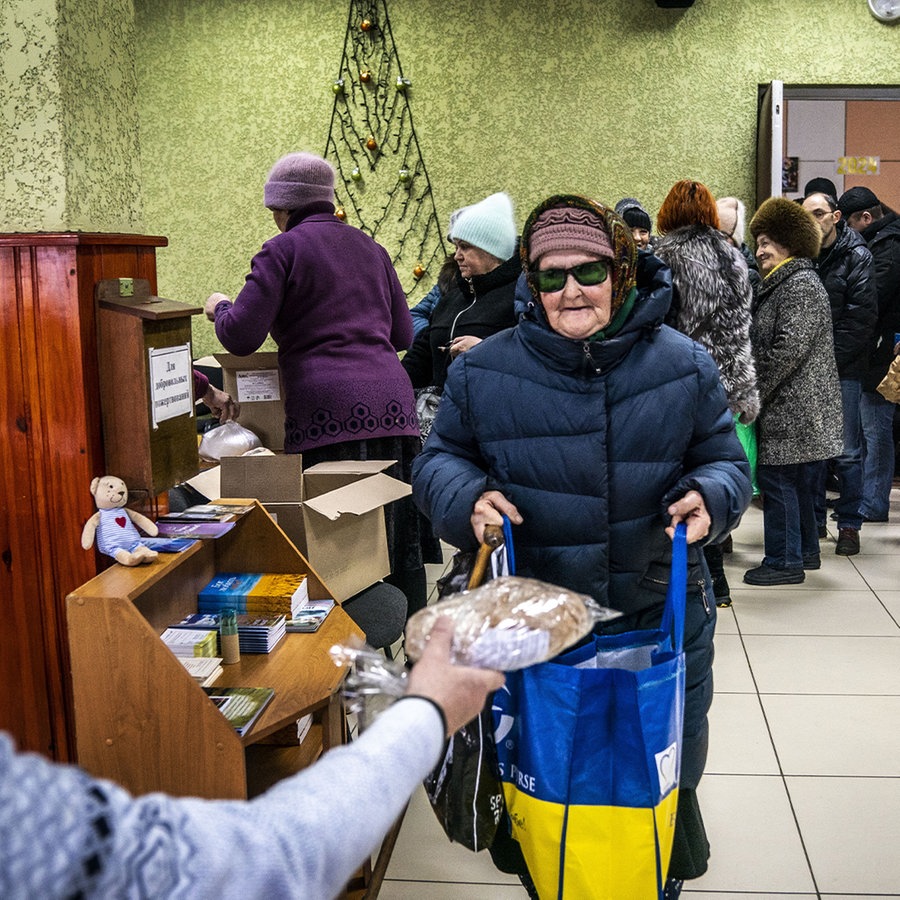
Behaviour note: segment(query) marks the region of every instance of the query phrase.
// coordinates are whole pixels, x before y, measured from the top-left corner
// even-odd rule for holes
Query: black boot
[[[703,551],[710,573],[716,605],[721,608],[731,606],[730,590],[724,570],[723,551],[721,544],[704,545]]]

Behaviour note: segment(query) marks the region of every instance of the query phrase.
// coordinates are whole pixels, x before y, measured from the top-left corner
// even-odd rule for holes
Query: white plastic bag
[[[258,436],[248,429],[231,420],[204,433],[199,446],[199,454],[202,459],[216,462],[225,457],[240,456],[262,445]]]

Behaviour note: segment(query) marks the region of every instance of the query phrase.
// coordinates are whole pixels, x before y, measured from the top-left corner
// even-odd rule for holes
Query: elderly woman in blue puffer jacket
[[[687,684],[681,789],[675,846],[668,876],[674,882],[703,874],[708,850],[694,793],[705,764],[708,740],[707,714],[712,696],[712,644],[716,613],[701,545],[719,540],[735,527],[751,498],[749,467],[735,431],[716,365],[703,347],[663,324],[672,296],[670,270],[650,254],[638,254],[627,224],[604,205],[573,195],[549,197],[530,214],[523,231],[522,256],[531,296],[519,325],[485,340],[450,366],[439,414],[413,472],[413,496],[442,539],[464,550],[476,547],[487,524],[499,524],[504,513],[514,522],[517,572],[588,594],[626,615],[605,630],[621,631],[656,627],[660,621],[671,558],[670,536],[677,522],[686,521],[690,546],[686,628]]]

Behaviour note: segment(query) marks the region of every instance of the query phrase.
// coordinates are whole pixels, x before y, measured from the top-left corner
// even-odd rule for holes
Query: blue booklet
[[[180,538],[172,538],[161,536],[159,537],[142,537],[141,542],[151,549],[158,552],[173,553],[179,553],[196,543],[196,539]]]

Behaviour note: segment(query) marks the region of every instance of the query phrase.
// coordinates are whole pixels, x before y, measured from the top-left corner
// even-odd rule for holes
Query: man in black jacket
[[[867,353],[868,367],[863,379],[861,410],[864,446],[864,473],[862,513],[865,521],[888,521],[891,488],[895,465],[893,422],[895,406],[877,393],[876,388],[886,373],[893,359],[896,336],[900,331],[900,216],[891,210],[868,188],[858,186],[849,189],[840,197],[839,206],[849,226],[861,234],[873,256],[878,305],[878,318],[875,334]]]
[[[838,527],[838,540],[835,552],[840,555],[855,555],[860,550],[859,533],[862,523],[861,507],[863,487],[860,404],[862,378],[866,368],[865,351],[871,345],[877,314],[877,304],[872,256],[861,237],[844,223],[835,197],[821,193],[812,193],[801,203],[815,218],[823,235],[822,246],[817,262],[817,271],[828,293],[831,307],[835,355],[841,388],[844,421],[842,454],[833,460],[841,495],[835,505]],[[827,461],[821,464],[816,503],[817,522],[821,534],[825,525],[826,509],[825,492]]]

